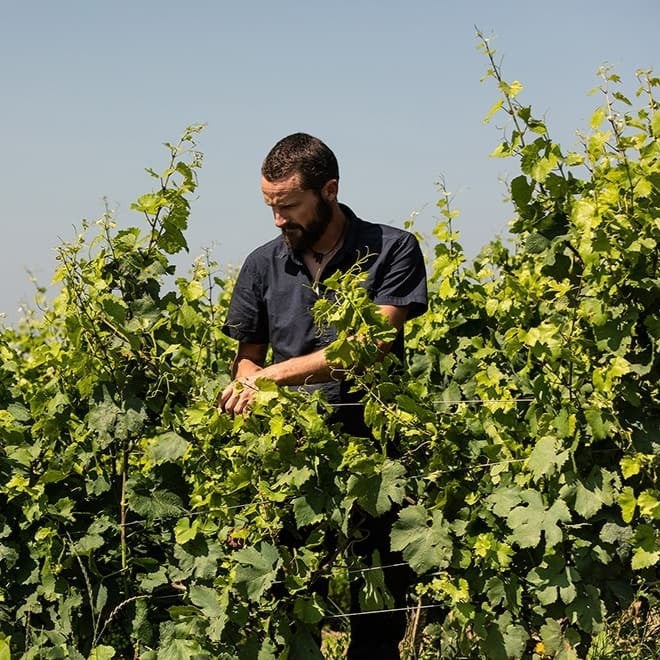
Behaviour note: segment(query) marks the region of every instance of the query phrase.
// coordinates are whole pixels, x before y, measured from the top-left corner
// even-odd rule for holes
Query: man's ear
[[[321,190],[321,194],[324,201],[332,203],[332,202],[336,201],[338,194],[338,179],[329,179],[324,185]]]

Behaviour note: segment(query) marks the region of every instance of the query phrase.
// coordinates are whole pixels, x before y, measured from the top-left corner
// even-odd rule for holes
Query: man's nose
[[[274,208],[273,212],[275,225],[277,228],[281,228],[286,225],[287,221],[282,215],[280,211]]]

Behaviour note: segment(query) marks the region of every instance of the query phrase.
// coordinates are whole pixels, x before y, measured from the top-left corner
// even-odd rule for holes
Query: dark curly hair
[[[278,141],[270,151],[262,164],[261,173],[263,177],[269,181],[276,181],[291,176],[297,172],[300,176],[302,189],[320,191],[327,181],[333,179],[339,179],[338,162],[333,152],[319,139],[305,133],[294,133]]]

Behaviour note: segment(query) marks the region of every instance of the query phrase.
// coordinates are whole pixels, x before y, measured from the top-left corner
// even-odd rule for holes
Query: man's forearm
[[[336,379],[338,375],[337,370],[332,368],[327,362],[324,349],[305,355],[296,357],[271,365],[260,370],[255,376],[267,378],[281,386],[311,384],[325,382]]]
[[[324,348],[315,352],[305,355],[291,358],[282,362],[265,367],[255,376],[272,379],[277,385],[292,385],[313,384],[342,379],[342,369],[330,366],[327,361]],[[380,310],[394,328],[400,331],[407,315],[407,307],[400,307],[381,305]],[[378,342],[378,360],[382,360],[389,351],[393,342]],[[354,365],[360,367],[365,367],[369,365]]]
[[[233,366],[232,373],[233,379],[239,379],[254,375],[263,370],[263,367],[248,358],[235,359]]]

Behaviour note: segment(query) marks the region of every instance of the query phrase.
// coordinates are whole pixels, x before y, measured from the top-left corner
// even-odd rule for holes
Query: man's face
[[[299,175],[295,174],[287,178],[272,182],[262,177],[261,186],[265,202],[272,209],[276,227],[281,230],[285,241],[293,250],[302,251],[313,247],[323,235],[332,218],[332,206],[323,196],[326,191],[326,187],[320,192],[301,189]]]

